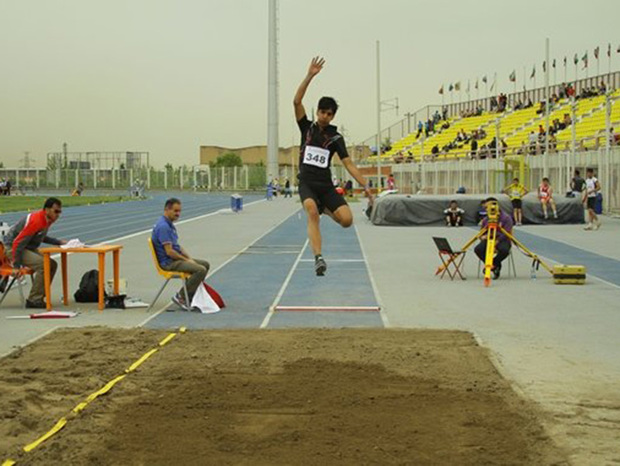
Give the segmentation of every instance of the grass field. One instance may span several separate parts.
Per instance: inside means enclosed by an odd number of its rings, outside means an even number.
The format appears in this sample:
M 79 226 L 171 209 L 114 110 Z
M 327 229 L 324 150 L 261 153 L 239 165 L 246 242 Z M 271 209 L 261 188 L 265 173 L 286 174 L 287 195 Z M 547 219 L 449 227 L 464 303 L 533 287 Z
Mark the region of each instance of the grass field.
M 45 196 L 2 196 L 0 199 L 0 213 L 34 210 L 42 208 L 46 198 Z M 118 202 L 136 200 L 127 196 L 60 196 L 57 198 L 61 200 L 63 207 L 67 207 Z

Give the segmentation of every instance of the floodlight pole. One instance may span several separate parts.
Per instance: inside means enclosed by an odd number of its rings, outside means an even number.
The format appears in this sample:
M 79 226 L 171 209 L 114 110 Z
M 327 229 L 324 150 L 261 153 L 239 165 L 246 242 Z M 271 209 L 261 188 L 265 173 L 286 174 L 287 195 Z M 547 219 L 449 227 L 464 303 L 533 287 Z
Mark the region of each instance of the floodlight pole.
M 267 149 L 267 159 L 266 182 L 270 181 L 270 176 L 277 178 L 279 177 L 278 157 L 279 148 L 278 131 L 278 65 L 277 60 L 278 56 L 277 31 L 277 0 L 269 0 L 268 49 L 268 126 Z
M 377 153 L 377 193 L 379 193 L 381 188 L 381 108 L 380 85 L 380 43 L 378 39 L 376 42 L 376 74 L 377 96 L 377 137 L 376 141 Z

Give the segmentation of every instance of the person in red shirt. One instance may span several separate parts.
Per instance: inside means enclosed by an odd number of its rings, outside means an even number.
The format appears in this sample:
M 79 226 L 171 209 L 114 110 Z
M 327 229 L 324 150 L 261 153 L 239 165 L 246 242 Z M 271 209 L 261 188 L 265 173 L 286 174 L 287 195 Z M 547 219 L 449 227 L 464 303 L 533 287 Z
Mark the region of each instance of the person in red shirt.
M 62 211 L 62 205 L 60 200 L 52 197 L 46 200 L 42 209 L 31 213 L 17 222 L 5 236 L 6 245 L 14 267 L 28 267 L 34 271 L 32 288 L 26 303 L 27 308 L 45 308 L 44 295 L 43 256 L 37 251 L 42 242 L 54 245 L 61 245 L 66 243 L 65 241 L 50 237 L 46 234 L 52 224 L 58 220 Z M 57 269 L 57 262 L 51 259 L 50 264 L 51 282 Z
M 553 190 L 549 183 L 549 179 L 546 177 L 544 177 L 541 184 L 538 188 L 538 197 L 542 207 L 544 218 L 548 220 L 548 213 L 547 204 L 551 205 L 554 217 L 556 219 L 558 218 L 556 204 L 553 198 Z

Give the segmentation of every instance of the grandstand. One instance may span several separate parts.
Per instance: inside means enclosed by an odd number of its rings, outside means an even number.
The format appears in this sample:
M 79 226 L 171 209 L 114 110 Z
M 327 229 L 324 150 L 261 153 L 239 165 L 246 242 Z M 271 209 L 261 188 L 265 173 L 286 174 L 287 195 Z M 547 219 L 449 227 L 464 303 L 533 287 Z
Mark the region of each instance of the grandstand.
M 503 112 L 491 111 L 488 105 L 484 105 L 484 111 L 473 116 L 461 116 L 464 109 L 479 108 L 481 100 L 462 103 L 456 108 L 449 109 L 452 116 L 435 124 L 436 131 L 425 136 L 424 132 L 415 131 L 394 142 L 391 146 L 381 157 L 387 162 L 413 162 L 462 158 L 480 156 L 482 151 L 490 144 L 494 149 L 494 140 L 498 134 L 500 139 L 505 145 L 504 154 L 525 153 L 529 152 L 538 153 L 544 151 L 544 143 L 528 148 L 530 133 L 539 134 L 539 126 L 546 127 L 546 116 L 544 110 L 544 94 L 540 88 L 528 94 L 539 98 L 535 103 L 527 108 L 508 108 Z M 612 127 L 620 125 L 620 88 L 601 95 L 577 98 L 573 101 L 568 98 L 554 99 L 549 110 L 550 127 L 556 119 L 562 122 L 566 114 L 574 124 L 558 129 L 554 138 L 550 138 L 551 150 L 569 150 L 573 145 L 573 128 L 575 133 L 575 147 L 581 150 L 594 149 L 605 145 L 606 117 L 606 100 L 609 99 L 610 111 L 610 121 Z M 470 138 L 475 130 L 483 135 L 477 138 L 478 144 L 477 154 L 472 153 L 470 141 L 459 141 L 455 138 L 463 130 Z M 610 77 L 606 75 L 592 78 L 575 86 L 578 91 L 588 89 L 597 83 L 608 79 L 614 84 L 618 77 Z M 510 103 L 516 103 L 524 93 L 508 96 Z M 377 157 L 369 157 L 368 162 L 373 163 Z M 435 154 L 430 153 L 436 145 Z

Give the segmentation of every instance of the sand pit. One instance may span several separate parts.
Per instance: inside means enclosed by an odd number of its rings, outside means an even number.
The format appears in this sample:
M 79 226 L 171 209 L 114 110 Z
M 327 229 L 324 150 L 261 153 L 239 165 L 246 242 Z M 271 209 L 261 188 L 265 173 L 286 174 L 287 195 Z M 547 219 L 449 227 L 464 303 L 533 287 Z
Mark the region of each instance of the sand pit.
M 470 334 L 454 331 L 404 330 L 254 330 L 192 331 L 178 337 L 113 389 L 68 423 L 64 430 L 29 454 L 20 454 L 20 448 L 40 436 L 87 395 L 102 386 L 164 337 L 168 332 L 92 328 L 60 330 L 4 360 L 0 366 L 0 452 L 25 464 L 319 464 L 562 464 L 565 458 L 544 432 L 537 409 L 516 395 L 491 364 L 484 349 L 479 347 Z

